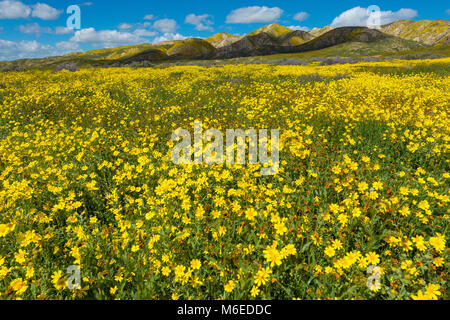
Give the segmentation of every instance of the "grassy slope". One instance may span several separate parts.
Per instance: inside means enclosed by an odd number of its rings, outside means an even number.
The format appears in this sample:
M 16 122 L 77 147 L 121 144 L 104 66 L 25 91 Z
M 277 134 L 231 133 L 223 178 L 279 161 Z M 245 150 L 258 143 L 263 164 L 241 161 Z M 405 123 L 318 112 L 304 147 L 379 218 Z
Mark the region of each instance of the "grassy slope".
M 272 25 L 265 26 L 254 31 L 248 34 L 250 36 L 259 34 L 264 32 L 265 33 L 269 34 L 272 38 L 277 39 L 278 39 L 283 36 L 292 32 L 293 30 L 290 29 L 286 27 L 282 26 L 278 24 L 270 24 Z
M 287 54 L 280 54 L 246 58 L 237 58 L 236 60 L 244 62 L 248 60 L 256 60 L 267 61 L 281 59 L 302 59 L 315 58 L 338 57 L 371 57 L 375 56 L 386 57 L 394 56 L 399 54 L 428 53 L 428 52 L 450 56 L 450 47 L 417 47 L 416 43 L 409 41 L 399 41 L 396 39 L 386 39 L 374 43 L 350 42 L 319 50 L 307 52 Z
M 227 63 L 270 62 L 274 60 L 285 59 L 298 59 L 300 60 L 314 58 L 339 57 L 390 57 L 398 55 L 432 53 L 450 57 L 450 46 L 420 47 L 418 42 L 396 38 L 391 38 L 371 43 L 351 42 L 338 45 L 320 50 L 300 53 L 286 54 L 277 54 L 273 55 L 230 59 L 222 62 Z M 147 51 L 156 49 L 166 53 L 171 50 L 170 47 L 174 48 L 184 41 L 176 41 L 173 46 L 170 45 L 162 46 L 147 44 L 121 47 L 117 48 L 91 50 L 83 53 L 75 53 L 59 57 L 51 57 L 40 59 L 25 59 L 13 61 L 0 62 L 0 70 L 4 68 L 19 67 L 25 69 L 52 69 L 63 63 L 74 63 L 81 67 L 96 66 L 107 66 L 115 63 L 119 59 L 126 59 L 143 53 Z M 261 32 L 270 32 L 273 36 L 278 37 L 284 34 L 290 29 L 274 24 L 259 29 L 253 32 L 255 34 Z M 192 63 L 198 63 L 211 64 L 211 61 L 196 61 Z M 188 49 L 193 46 L 187 46 Z
M 351 42 L 320 50 L 308 52 L 288 54 L 281 54 L 262 56 L 238 58 L 223 60 L 199 60 L 195 61 L 189 60 L 181 60 L 173 61 L 173 63 L 188 64 L 203 64 L 208 65 L 214 63 L 236 64 L 241 63 L 270 63 L 277 60 L 288 59 L 306 60 L 317 58 L 342 57 L 367 57 L 390 58 L 405 55 L 415 55 L 432 54 L 441 55 L 445 57 L 450 57 L 450 46 L 441 46 L 414 48 L 400 51 L 390 52 L 384 51 L 384 44 L 380 43 L 373 45 L 356 42 Z M 40 59 L 32 59 L 10 62 L 0 62 L 0 68 L 9 65 L 21 65 L 27 68 L 47 69 L 51 69 L 64 62 L 75 62 L 81 66 L 88 66 L 92 65 L 101 66 L 106 66 L 113 62 L 106 60 L 96 61 L 88 58 L 63 56 L 65 57 L 60 57 Z M 160 62 L 162 66 L 168 62 Z
M 418 21 L 400 20 L 383 27 L 382 31 L 388 34 L 411 40 L 419 41 L 431 45 L 442 43 L 446 43 L 448 40 L 450 26 L 448 20 L 433 20 L 435 21 L 427 20 Z

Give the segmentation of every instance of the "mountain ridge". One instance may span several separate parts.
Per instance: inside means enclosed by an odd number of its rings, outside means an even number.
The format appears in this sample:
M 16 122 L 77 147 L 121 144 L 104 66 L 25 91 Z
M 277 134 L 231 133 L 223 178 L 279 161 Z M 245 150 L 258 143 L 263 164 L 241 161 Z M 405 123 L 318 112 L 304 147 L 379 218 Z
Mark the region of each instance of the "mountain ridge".
M 79 60 L 88 65 L 126 65 L 138 62 L 157 63 L 163 61 L 207 59 L 225 59 L 254 56 L 313 51 L 348 43 L 364 43 L 368 45 L 376 45 L 387 52 L 399 52 L 427 46 L 449 46 L 450 20 L 439 19 L 418 21 L 400 20 L 373 30 L 366 27 L 345 27 L 335 28 L 328 26 L 321 28 L 315 28 L 309 31 L 293 30 L 275 23 L 264 26 L 245 35 L 239 36 L 223 32 L 218 33 L 206 39 L 194 38 L 157 43 L 127 46 L 105 49 L 95 49 L 80 53 L 72 53 L 59 57 L 51 57 L 39 59 L 23 59 L 19 61 L 36 62 L 48 60 L 53 64 L 59 61 L 66 63 Z M 382 42 L 382 46 L 376 44 Z

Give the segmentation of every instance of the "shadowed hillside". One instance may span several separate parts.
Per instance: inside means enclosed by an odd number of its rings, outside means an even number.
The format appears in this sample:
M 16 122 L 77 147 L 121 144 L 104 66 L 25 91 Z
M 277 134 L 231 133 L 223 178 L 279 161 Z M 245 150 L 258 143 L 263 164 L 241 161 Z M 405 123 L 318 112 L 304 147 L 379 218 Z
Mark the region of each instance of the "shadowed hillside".
M 122 66 L 147 67 L 167 62 L 171 63 L 181 60 L 196 60 L 227 59 L 282 54 L 298 54 L 303 53 L 313 56 L 332 53 L 336 56 L 344 57 L 378 55 L 382 55 L 413 50 L 428 47 L 446 47 L 450 44 L 449 40 L 450 24 L 449 20 L 421 21 L 400 20 L 384 26 L 380 30 L 363 27 L 344 27 L 335 29 L 329 26 L 321 28 L 315 28 L 308 32 L 297 30 L 292 30 L 278 24 L 271 24 L 258 29 L 246 35 L 238 36 L 223 32 L 214 35 L 206 39 L 189 39 L 163 42 L 155 44 L 146 44 L 103 49 L 97 49 L 79 53 L 73 53 L 63 56 L 38 59 L 24 59 L 13 61 L 0 62 L 0 70 L 7 71 L 34 69 L 54 69 L 63 64 L 70 64 L 77 67 L 118 67 Z

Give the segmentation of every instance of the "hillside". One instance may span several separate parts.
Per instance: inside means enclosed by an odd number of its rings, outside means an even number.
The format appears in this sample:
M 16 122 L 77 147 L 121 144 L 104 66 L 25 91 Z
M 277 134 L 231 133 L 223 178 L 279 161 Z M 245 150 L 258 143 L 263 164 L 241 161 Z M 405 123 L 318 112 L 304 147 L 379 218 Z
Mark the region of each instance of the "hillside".
M 193 38 L 195 39 L 188 39 L 180 41 L 175 44 L 167 51 L 167 55 L 173 59 L 191 59 L 211 54 L 215 51 L 215 47 L 205 40 L 199 39 Z
M 265 33 L 271 37 L 272 39 L 277 40 L 284 36 L 293 32 L 293 30 L 278 24 L 272 24 L 265 26 L 254 31 L 248 34 L 248 36 L 252 36 L 257 35 L 264 33 Z
M 329 26 L 321 28 L 315 28 L 308 32 L 297 30 L 292 30 L 278 24 L 272 24 L 268 25 L 242 36 L 236 36 L 223 32 L 214 35 L 206 39 L 193 38 L 189 39 L 163 42 L 155 44 L 146 44 L 103 49 L 97 49 L 79 53 L 73 53 L 59 57 L 50 57 L 39 59 L 25 59 L 14 61 L 0 62 L 0 70 L 19 70 L 37 68 L 42 68 L 52 69 L 61 64 L 73 64 L 79 67 L 100 66 L 148 66 L 165 62 L 173 62 L 179 60 L 218 59 L 227 59 L 267 55 L 282 54 L 309 53 L 312 57 L 316 51 L 325 49 L 329 52 L 335 52 L 336 56 L 380 55 L 413 50 L 435 45 L 445 47 L 450 45 L 449 38 L 450 24 L 449 20 L 421 21 L 400 20 L 391 24 L 383 26 L 381 31 L 362 27 L 344 27 L 335 29 Z
M 348 42 L 357 42 L 370 43 L 389 38 L 387 35 L 377 30 L 363 27 L 343 27 L 341 28 L 333 29 L 310 41 L 302 45 L 295 47 L 298 51 L 298 52 L 318 50 L 337 45 Z
M 216 34 L 204 40 L 206 41 L 216 48 L 220 48 L 226 46 L 227 46 L 243 38 L 241 37 L 243 36 L 234 36 L 228 33 L 222 32 L 217 34 Z
M 216 50 L 214 58 L 230 58 L 266 55 L 281 53 L 309 52 L 323 49 L 343 44 L 357 43 L 364 44 L 365 50 L 369 53 L 371 47 L 376 48 L 374 51 L 397 52 L 405 50 L 409 50 L 423 46 L 421 44 L 385 34 L 377 30 L 363 27 L 344 27 L 333 29 L 318 37 L 299 45 L 284 46 L 267 34 L 263 33 L 246 37 L 230 45 Z
M 308 33 L 314 37 L 318 37 L 334 29 L 334 28 L 330 26 L 326 26 L 322 28 L 314 28 L 308 32 Z
M 418 21 L 400 20 L 393 23 L 386 25 L 381 28 L 381 31 L 387 34 L 409 40 L 420 42 L 429 45 L 434 45 L 438 44 L 445 45 L 450 45 L 450 20 L 437 20 L 433 21 L 429 20 Z
M 286 46 L 296 46 L 302 44 L 311 40 L 315 38 L 313 36 L 307 32 L 298 30 L 295 31 L 287 34 L 286 34 L 279 38 L 281 45 Z

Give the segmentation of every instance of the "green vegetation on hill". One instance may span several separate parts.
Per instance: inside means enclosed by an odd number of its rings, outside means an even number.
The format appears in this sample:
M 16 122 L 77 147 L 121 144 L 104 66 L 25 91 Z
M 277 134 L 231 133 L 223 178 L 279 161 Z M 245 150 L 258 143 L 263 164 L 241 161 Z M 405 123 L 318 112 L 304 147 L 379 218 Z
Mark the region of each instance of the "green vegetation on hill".
M 231 44 L 241 39 L 243 37 L 238 36 L 234 36 L 228 33 L 222 32 L 217 34 L 216 34 L 206 39 L 205 40 L 216 48 L 218 48 L 226 46 Z
M 256 35 L 263 33 L 267 33 L 270 36 L 275 39 L 278 39 L 285 35 L 293 32 L 293 30 L 275 23 L 276 24 L 271 24 L 258 29 L 248 34 L 249 36 Z
M 450 20 L 433 20 L 435 21 L 427 20 L 418 21 L 400 20 L 395 22 L 382 27 L 381 31 L 385 33 L 405 39 L 420 42 L 429 45 L 443 44 L 444 45 L 450 45 Z
M 177 57 L 181 59 L 191 59 L 207 55 L 211 53 L 216 49 L 208 42 L 204 40 L 200 39 L 187 39 L 178 42 L 167 51 L 167 54 L 172 57 Z
M 308 32 L 292 30 L 278 24 L 271 24 L 256 30 L 244 36 L 235 36 L 228 33 L 222 32 L 205 39 L 190 39 L 164 42 L 156 44 L 145 44 L 102 49 L 96 49 L 85 52 L 68 54 L 63 56 L 0 62 L 0 70 L 8 71 L 34 69 L 53 69 L 65 64 L 71 64 L 78 67 L 98 67 L 125 66 L 144 67 L 169 63 L 185 63 L 189 60 L 194 60 L 198 63 L 210 63 L 241 61 L 270 61 L 274 59 L 301 59 L 335 57 L 388 57 L 392 55 L 406 54 L 423 56 L 434 54 L 448 57 L 450 21 L 446 20 L 425 21 L 414 21 L 401 20 L 382 27 L 381 32 L 361 27 L 351 27 L 334 29 L 329 26 L 320 29 L 316 28 Z M 216 59 L 209 62 L 202 62 L 198 59 Z

